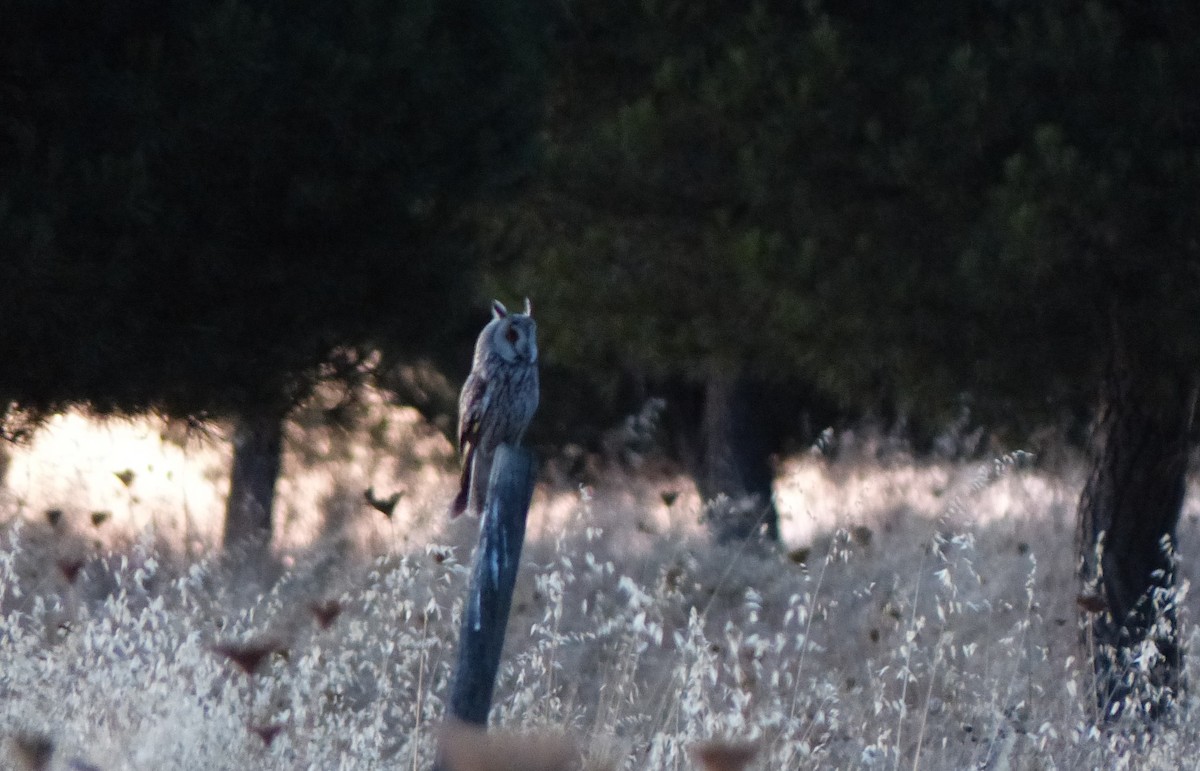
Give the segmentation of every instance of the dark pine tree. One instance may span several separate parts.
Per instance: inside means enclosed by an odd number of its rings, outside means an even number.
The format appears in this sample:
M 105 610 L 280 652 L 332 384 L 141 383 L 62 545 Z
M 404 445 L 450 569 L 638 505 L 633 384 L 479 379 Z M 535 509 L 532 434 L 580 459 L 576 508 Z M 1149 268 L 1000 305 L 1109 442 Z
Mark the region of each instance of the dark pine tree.
M 735 3 L 578 3 L 559 31 L 545 175 L 519 205 L 505 208 L 498 230 L 521 247 L 521 257 L 497 272 L 538 296 L 549 360 L 592 378 L 633 371 L 646 382 L 682 382 L 710 398 L 695 478 L 706 495 L 761 484 L 757 462 L 735 463 L 772 448 L 735 428 L 755 424 L 736 402 L 767 385 L 807 383 L 848 404 L 937 417 L 968 403 L 1002 436 L 1082 410 L 1094 415 L 1090 478 L 1079 504 L 1081 580 L 1104 604 L 1090 619 L 1101 712 L 1159 715 L 1181 687 L 1173 553 L 1200 355 L 1200 233 L 1191 203 L 1200 200 L 1200 45 L 1200 13 L 1191 3 L 1088 0 L 883 4 L 851 1 L 822 9 L 793 3 Z
M 0 300 L 6 319 L 0 334 L 0 402 L 35 414 L 82 402 L 99 411 L 159 410 L 169 414 L 233 420 L 238 438 L 226 540 L 268 535 L 282 419 L 293 405 L 356 350 L 379 350 L 393 359 L 410 360 L 438 352 L 473 292 L 475 253 L 462 212 L 520 179 L 534 159 L 534 136 L 542 114 L 544 26 L 536 5 L 468 0 L 408 3 L 245 0 L 123 3 L 97 15 L 85 2 L 0 0 Z

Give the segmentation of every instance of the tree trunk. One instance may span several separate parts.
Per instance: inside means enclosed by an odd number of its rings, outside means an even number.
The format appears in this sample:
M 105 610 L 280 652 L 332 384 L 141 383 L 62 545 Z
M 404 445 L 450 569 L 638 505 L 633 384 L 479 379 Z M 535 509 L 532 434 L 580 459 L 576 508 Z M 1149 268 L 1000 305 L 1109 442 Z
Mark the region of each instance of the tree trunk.
M 264 414 L 256 417 L 240 419 L 235 430 L 229 494 L 227 500 L 224 546 L 227 553 L 236 550 L 250 557 L 265 555 L 271 541 L 273 500 L 281 462 L 283 414 Z
M 1093 431 L 1089 476 L 1079 502 L 1082 595 L 1079 604 L 1092 613 L 1088 626 L 1100 713 L 1107 720 L 1134 710 L 1146 719 L 1155 719 L 1168 709 L 1182 687 L 1182 653 L 1177 620 L 1175 566 L 1176 529 L 1184 496 L 1190 420 L 1195 395 L 1193 389 L 1118 351 L 1104 380 Z
M 762 416 L 756 408 L 753 387 L 744 375 L 735 371 L 714 371 L 708 377 L 705 388 L 701 433 L 701 451 L 696 479 L 700 494 L 706 502 L 705 515 L 710 530 L 718 544 L 754 539 L 779 540 L 778 517 L 773 498 L 773 472 L 769 458 Z

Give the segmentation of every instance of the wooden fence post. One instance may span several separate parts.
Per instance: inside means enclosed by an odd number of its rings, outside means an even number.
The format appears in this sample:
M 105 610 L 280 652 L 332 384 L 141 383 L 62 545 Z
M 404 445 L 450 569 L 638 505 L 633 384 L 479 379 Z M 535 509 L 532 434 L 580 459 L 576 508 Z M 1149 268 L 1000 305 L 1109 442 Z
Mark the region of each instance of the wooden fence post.
M 531 501 L 535 474 L 535 463 L 532 453 L 519 447 L 501 445 L 496 451 L 480 526 L 479 542 L 475 552 L 471 581 L 462 618 L 457 659 L 448 708 L 448 719 L 486 728 L 523 544 L 528 509 Z M 444 762 L 439 758 L 435 768 L 445 770 Z

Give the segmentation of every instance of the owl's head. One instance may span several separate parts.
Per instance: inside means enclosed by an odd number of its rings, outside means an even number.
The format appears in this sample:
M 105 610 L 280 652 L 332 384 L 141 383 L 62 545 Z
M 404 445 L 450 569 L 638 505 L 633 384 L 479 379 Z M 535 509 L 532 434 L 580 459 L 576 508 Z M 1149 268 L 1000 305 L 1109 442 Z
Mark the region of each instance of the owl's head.
M 492 307 L 493 318 L 484 334 L 490 335 L 491 349 L 505 361 L 511 363 L 533 363 L 537 361 L 538 353 L 536 337 L 536 323 L 533 319 L 530 301 L 526 297 L 524 313 L 510 313 L 500 301 L 494 299 Z

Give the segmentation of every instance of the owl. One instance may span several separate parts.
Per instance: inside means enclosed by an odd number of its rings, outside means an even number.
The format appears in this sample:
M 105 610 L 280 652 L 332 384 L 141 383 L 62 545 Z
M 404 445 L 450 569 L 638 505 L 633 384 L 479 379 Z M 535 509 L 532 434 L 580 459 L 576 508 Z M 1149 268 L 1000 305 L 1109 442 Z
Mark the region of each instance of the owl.
M 449 510 L 452 518 L 468 510 L 475 515 L 482 514 L 495 451 L 501 443 L 519 444 L 537 408 L 539 400 L 539 382 L 537 364 L 536 324 L 532 317 L 530 302 L 526 299 L 524 313 L 509 313 L 500 301 L 492 301 L 493 318 L 480 333 L 475 348 L 472 369 L 460 393 L 458 430 L 459 448 L 463 463 L 459 491 Z

